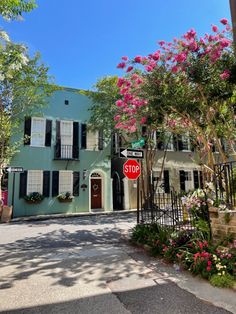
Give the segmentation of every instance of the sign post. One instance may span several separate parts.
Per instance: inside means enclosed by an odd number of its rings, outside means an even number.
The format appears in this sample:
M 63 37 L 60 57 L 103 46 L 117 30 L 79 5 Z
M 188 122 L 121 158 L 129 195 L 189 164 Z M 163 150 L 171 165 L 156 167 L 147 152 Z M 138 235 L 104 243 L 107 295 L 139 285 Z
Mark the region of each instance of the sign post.
M 22 167 L 9 166 L 4 168 L 4 171 L 9 173 L 13 173 L 12 190 L 12 218 L 13 218 L 14 205 L 14 201 L 15 185 L 15 175 L 16 173 L 20 173 L 24 172 L 24 171 L 23 167 Z

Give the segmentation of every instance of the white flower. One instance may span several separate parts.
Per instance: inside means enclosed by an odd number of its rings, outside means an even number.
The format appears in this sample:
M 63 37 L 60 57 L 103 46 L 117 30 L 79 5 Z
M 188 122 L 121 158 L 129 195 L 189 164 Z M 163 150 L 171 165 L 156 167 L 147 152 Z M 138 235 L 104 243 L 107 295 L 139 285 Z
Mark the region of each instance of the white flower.
M 2 37 L 2 39 L 8 42 L 10 42 L 10 39 L 8 35 L 5 31 L 0 31 L 0 37 Z

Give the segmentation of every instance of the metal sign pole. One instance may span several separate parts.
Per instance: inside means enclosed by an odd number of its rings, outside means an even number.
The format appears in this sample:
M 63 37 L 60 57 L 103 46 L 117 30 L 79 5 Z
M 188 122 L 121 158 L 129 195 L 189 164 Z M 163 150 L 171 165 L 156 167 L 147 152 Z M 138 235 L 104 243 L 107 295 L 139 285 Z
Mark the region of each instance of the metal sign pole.
M 140 203 L 139 199 L 139 195 L 140 181 L 139 177 L 138 176 L 137 183 L 137 224 L 139 224 L 140 220 L 140 212 L 139 203 Z
M 13 218 L 14 203 L 14 199 L 15 187 L 15 172 L 13 173 L 13 177 L 12 192 L 12 214 L 11 218 Z

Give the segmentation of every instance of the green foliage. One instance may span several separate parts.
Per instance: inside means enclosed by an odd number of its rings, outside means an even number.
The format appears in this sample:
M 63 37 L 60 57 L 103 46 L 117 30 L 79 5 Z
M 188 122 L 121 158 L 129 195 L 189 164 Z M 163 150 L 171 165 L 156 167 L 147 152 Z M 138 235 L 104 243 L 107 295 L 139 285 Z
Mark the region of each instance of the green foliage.
M 210 278 L 210 282 L 213 286 L 221 288 L 232 288 L 234 285 L 235 284 L 234 277 L 229 274 L 221 275 L 215 274 Z
M 23 12 L 29 12 L 35 8 L 37 7 L 35 0 L 1 0 L 0 3 L 0 15 L 4 16 L 2 17 L 8 20 L 11 19 L 19 19 L 19 17 L 21 17 Z
M 98 80 L 94 87 L 95 91 L 83 91 L 83 93 L 89 97 L 92 101 L 93 105 L 90 109 L 91 115 L 89 122 L 93 130 L 97 130 L 102 129 L 105 137 L 110 138 L 111 133 L 114 128 L 115 124 L 114 117 L 116 111 L 116 107 L 115 102 L 120 98 L 119 91 L 117 86 L 118 78 L 117 76 L 108 76 Z
M 38 192 L 34 192 L 30 193 L 31 194 L 25 196 L 24 199 L 28 202 L 34 203 L 41 202 L 44 198 L 44 196 Z

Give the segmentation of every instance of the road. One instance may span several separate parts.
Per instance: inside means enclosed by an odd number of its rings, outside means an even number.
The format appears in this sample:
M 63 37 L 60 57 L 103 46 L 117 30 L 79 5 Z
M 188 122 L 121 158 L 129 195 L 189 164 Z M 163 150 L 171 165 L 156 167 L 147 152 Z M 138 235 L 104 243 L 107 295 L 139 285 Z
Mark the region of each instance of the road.
M 135 224 L 135 214 L 128 213 L 121 215 L 115 215 L 54 219 L 43 221 L 21 222 L 0 225 L 0 313 L 62 313 L 99 314 L 158 313 L 163 314 L 192 313 L 236 313 L 235 291 L 212 288 L 207 282 L 193 277 L 189 274 L 177 271 L 170 265 L 166 265 L 162 261 L 150 257 L 140 248 L 131 246 L 125 239 L 130 230 Z

